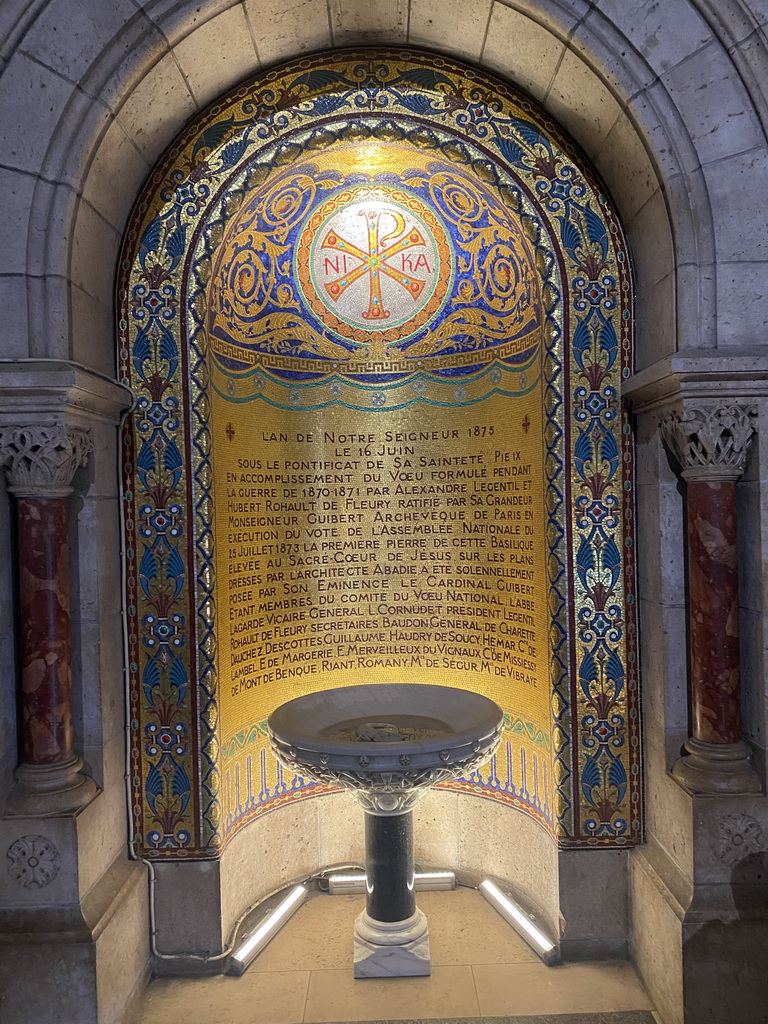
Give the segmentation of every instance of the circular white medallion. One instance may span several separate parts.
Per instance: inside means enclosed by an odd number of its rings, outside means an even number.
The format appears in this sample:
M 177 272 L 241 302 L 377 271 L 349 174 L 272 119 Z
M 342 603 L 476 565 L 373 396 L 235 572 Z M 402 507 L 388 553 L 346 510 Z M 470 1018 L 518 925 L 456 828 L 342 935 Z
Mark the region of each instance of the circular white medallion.
M 386 341 L 401 340 L 420 328 L 443 304 L 451 277 L 451 251 L 445 230 L 431 211 L 415 196 L 381 186 L 346 189 L 329 200 L 310 216 L 300 236 L 298 251 L 299 284 L 307 305 L 334 332 L 355 341 L 363 341 L 360 332 L 386 332 Z

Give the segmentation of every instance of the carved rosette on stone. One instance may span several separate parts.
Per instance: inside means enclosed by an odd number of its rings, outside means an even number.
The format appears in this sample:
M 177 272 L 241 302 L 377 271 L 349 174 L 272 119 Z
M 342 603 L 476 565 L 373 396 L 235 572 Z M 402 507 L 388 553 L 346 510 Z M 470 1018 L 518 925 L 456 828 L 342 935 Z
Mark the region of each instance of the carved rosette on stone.
M 68 555 L 68 497 L 75 471 L 84 464 L 93 445 L 89 431 L 58 424 L 0 428 L 0 466 L 5 466 L 8 489 L 16 498 L 18 527 L 19 611 L 21 656 L 22 756 L 15 773 L 16 784 L 8 799 L 8 812 L 21 815 L 46 815 L 75 810 L 90 800 L 96 791 L 93 781 L 81 773 L 82 760 L 74 753 Z
M 687 790 L 696 793 L 758 793 L 762 786 L 751 762 L 750 750 L 742 738 L 740 695 L 738 576 L 737 572 L 735 483 L 743 472 L 753 429 L 752 410 L 737 404 L 701 404 L 687 406 L 682 414 L 673 413 L 660 424 L 663 441 L 679 463 L 687 491 L 689 659 L 692 734 L 685 744 L 685 752 L 673 768 L 673 774 Z
M 25 835 L 14 841 L 8 849 L 6 856 L 8 874 L 25 888 L 42 888 L 51 883 L 58 874 L 61 862 L 59 851 L 53 842 L 44 836 L 36 835 Z

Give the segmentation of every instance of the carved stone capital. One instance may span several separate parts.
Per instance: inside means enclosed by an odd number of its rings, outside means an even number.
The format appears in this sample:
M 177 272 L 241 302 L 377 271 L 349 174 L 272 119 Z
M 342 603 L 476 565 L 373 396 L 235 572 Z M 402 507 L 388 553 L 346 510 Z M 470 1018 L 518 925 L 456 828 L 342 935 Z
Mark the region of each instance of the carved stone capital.
M 44 498 L 63 497 L 72 492 L 71 483 L 77 469 L 85 463 L 93 445 L 91 432 L 81 428 L 62 425 L 35 425 L 24 427 L 15 426 L 0 428 L 0 466 L 5 466 L 9 491 L 19 497 L 37 497 Z
M 739 404 L 718 405 L 706 403 L 697 405 L 687 405 L 681 413 L 673 412 L 662 420 L 660 427 L 663 441 L 682 467 L 682 476 L 688 480 L 736 481 L 743 473 L 751 437 L 755 429 L 752 420 L 755 410 Z

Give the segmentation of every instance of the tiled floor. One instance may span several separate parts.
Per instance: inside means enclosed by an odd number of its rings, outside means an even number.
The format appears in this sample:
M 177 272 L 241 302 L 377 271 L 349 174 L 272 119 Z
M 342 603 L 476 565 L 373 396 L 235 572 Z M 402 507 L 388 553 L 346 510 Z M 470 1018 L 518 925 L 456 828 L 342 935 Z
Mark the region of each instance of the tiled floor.
M 453 892 L 419 893 L 418 902 L 429 918 L 432 971 L 430 978 L 353 980 L 351 963 L 353 920 L 365 904 L 362 897 L 318 896 L 305 903 L 242 977 L 217 977 L 199 980 L 157 979 L 128 1024 L 154 1024 L 177 1021 L 187 1024 L 285 1024 L 426 1018 L 648 1010 L 653 1008 L 632 966 L 622 962 L 586 963 L 547 968 L 476 890 L 460 888 Z

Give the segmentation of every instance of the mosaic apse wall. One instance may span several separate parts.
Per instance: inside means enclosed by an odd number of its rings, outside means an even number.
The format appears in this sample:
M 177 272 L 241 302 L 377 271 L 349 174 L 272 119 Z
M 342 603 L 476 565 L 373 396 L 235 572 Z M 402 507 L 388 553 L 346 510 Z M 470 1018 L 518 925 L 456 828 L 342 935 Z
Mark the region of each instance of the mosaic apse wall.
M 530 101 L 473 69 L 419 53 L 361 50 L 307 58 L 263 74 L 209 110 L 181 136 L 145 188 L 126 238 L 119 295 L 120 359 L 138 403 L 123 435 L 134 827 L 141 852 L 154 857 L 216 856 L 229 835 L 259 814 L 325 790 L 283 772 L 267 750 L 264 721 L 274 706 L 300 693 L 341 684 L 404 680 L 463 686 L 492 696 L 506 711 L 505 741 L 491 764 L 450 786 L 516 807 L 539 819 L 562 845 L 630 845 L 642 835 L 635 651 L 631 439 L 619 397 L 632 360 L 631 290 L 624 241 L 610 205 L 573 147 Z

